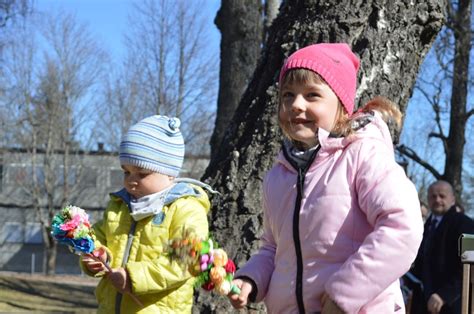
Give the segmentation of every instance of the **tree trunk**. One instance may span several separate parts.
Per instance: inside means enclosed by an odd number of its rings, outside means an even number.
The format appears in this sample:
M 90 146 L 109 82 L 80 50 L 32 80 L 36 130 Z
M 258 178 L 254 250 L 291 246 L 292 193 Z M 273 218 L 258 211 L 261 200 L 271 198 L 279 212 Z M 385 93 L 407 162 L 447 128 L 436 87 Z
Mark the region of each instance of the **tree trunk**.
M 279 15 L 273 22 L 257 68 L 223 139 L 203 178 L 223 194 L 213 199 L 211 226 L 213 236 L 235 261 L 238 266 L 242 266 L 257 248 L 262 226 L 261 205 L 261 184 L 266 171 L 270 168 L 280 147 L 281 135 L 277 121 L 277 103 L 278 95 L 275 83 L 284 60 L 289 54 L 306 45 L 321 42 L 347 42 L 361 58 L 361 69 L 359 73 L 358 101 L 360 105 L 377 95 L 383 95 L 394 101 L 404 111 L 417 76 L 418 68 L 444 22 L 444 4 L 436 0 L 422 0 L 414 2 L 410 0 L 392 0 L 380 1 L 297 0 L 285 2 L 281 7 Z M 224 299 L 210 298 L 200 291 L 196 308 L 203 312 L 223 313 L 231 311 L 229 302 Z M 252 305 L 257 311 L 261 306 Z
M 43 238 L 45 242 L 44 247 L 43 268 L 45 275 L 51 275 L 55 274 L 56 268 L 57 246 L 56 242 L 51 235 L 47 230 L 46 226 L 42 226 L 43 234 Z
M 262 41 L 263 31 L 263 22 L 261 1 L 257 0 L 223 0 L 216 17 L 215 23 L 221 33 L 221 56 L 218 99 L 215 126 L 210 143 L 212 156 L 217 152 L 232 117 L 238 105 L 242 95 L 247 85 L 256 66 Z
M 456 14 L 453 18 L 453 24 L 452 28 L 454 33 L 455 47 L 452 88 L 451 97 L 451 108 L 449 134 L 447 139 L 444 180 L 452 183 L 458 200 L 462 194 L 462 175 L 463 155 L 465 143 L 465 130 L 468 117 L 466 113 L 469 73 L 469 68 L 471 45 L 471 17 L 472 5 L 471 0 L 462 0 L 458 2 L 458 8 Z

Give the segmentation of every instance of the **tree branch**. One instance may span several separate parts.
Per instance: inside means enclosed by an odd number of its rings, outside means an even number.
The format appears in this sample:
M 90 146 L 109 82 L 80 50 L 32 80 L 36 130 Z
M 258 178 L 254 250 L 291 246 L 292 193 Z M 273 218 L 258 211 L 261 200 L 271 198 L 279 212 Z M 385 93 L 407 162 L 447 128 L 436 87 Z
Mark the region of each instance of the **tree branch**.
M 465 114 L 465 118 L 464 119 L 466 123 L 469 119 L 474 113 L 474 109 L 472 109 Z
M 433 138 L 438 138 L 444 141 L 445 139 L 446 141 L 446 137 L 439 133 L 438 133 L 433 132 L 429 133 L 428 137 L 430 138 L 435 137 Z
M 430 164 L 426 161 L 421 158 L 415 151 L 410 148 L 405 146 L 406 145 L 401 144 L 396 146 L 396 150 L 402 154 L 403 155 L 409 158 L 423 167 L 427 170 L 437 179 L 441 179 L 442 175 Z
M 432 87 L 437 89 L 434 95 L 427 92 L 427 91 L 420 87 L 417 88 L 425 98 L 426 100 L 431 106 L 435 115 L 435 122 L 438 129 L 437 133 L 433 132 L 429 134 L 429 137 L 434 137 L 438 138 L 442 141 L 445 155 L 447 154 L 448 144 L 448 139 L 443 130 L 441 122 L 441 110 L 440 101 L 442 92 L 440 91 L 442 90 L 440 84 Z

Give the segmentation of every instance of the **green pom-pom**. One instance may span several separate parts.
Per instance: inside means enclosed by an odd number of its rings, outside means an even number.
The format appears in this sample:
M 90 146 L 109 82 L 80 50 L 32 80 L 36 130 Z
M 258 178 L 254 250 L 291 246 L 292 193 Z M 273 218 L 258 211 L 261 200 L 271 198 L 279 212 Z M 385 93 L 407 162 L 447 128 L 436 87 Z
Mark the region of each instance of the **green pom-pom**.
M 240 295 L 241 291 L 240 288 L 239 288 L 235 285 L 231 285 L 230 295 L 231 294 L 233 294 Z
M 203 240 L 202 245 L 200 252 L 200 255 L 208 254 L 209 252 L 210 246 L 208 241 L 204 241 Z

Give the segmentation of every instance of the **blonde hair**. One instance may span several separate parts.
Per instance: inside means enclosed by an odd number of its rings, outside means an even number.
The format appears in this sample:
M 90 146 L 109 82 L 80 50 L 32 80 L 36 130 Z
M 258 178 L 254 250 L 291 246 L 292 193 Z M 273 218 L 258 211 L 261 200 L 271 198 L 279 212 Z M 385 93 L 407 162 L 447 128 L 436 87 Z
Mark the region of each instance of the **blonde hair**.
M 398 138 L 402 125 L 402 118 L 403 116 L 397 105 L 388 99 L 382 96 L 376 96 L 368 102 L 361 108 L 356 113 L 369 113 L 376 111 L 380 113 L 382 119 L 387 125 L 393 141 Z M 358 118 L 355 114 L 351 117 L 345 116 L 340 116 L 336 121 L 335 126 L 331 132 L 334 136 L 345 137 L 355 132 L 355 131 L 352 125 L 353 118 Z

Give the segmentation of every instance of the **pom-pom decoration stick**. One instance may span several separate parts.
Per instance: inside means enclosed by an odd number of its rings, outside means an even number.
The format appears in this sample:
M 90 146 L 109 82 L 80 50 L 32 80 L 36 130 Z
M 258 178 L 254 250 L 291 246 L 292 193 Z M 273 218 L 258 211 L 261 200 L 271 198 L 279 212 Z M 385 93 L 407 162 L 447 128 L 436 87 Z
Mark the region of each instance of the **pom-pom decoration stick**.
M 183 238 L 169 240 L 169 245 L 165 247 L 165 251 L 172 261 L 177 261 L 187 268 L 192 275 L 196 278 L 195 287 L 201 287 L 208 291 L 215 290 L 219 295 L 240 294 L 240 289 L 232 283 L 236 268 L 234 262 L 228 258 L 227 254 L 223 249 L 217 248 L 217 243 L 210 238 L 205 239 L 201 239 L 195 236 L 191 230 L 183 230 Z
M 112 272 L 112 269 L 108 263 L 104 263 L 101 259 L 94 255 L 95 244 L 94 243 L 95 236 L 89 220 L 89 216 L 82 208 L 70 205 L 68 205 L 52 218 L 51 233 L 52 235 L 59 243 L 67 245 L 72 252 L 79 255 L 85 255 L 101 263 L 105 266 L 107 272 Z M 139 306 L 143 307 L 143 305 L 137 297 L 131 293 L 127 293 Z

